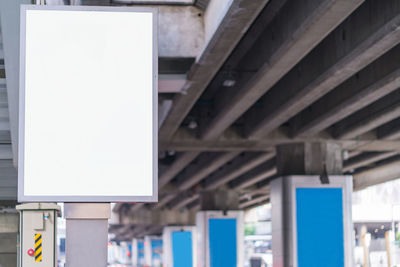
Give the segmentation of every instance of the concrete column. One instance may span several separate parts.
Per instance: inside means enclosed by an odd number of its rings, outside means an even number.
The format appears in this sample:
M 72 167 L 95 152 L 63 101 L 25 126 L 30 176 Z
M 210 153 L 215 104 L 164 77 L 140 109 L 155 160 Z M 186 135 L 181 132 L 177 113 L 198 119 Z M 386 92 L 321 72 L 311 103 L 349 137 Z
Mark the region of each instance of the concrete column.
M 17 266 L 17 251 L 18 229 L 18 212 L 13 208 L 8 209 L 0 209 L 0 267 Z
M 197 257 L 196 226 L 168 226 L 163 228 L 163 265 L 166 267 L 178 267 L 182 266 L 189 267 L 197 267 Z
M 233 210 L 239 210 L 239 195 L 237 191 L 232 190 L 224 188 L 206 191 L 200 193 L 200 204 L 201 210 L 218 210 L 222 211 Z
M 162 238 L 158 236 L 144 236 L 144 256 L 145 266 L 154 267 L 162 266 L 163 262 L 162 261 L 162 246 L 163 248 Z
M 66 221 L 66 267 L 107 267 L 108 231 L 108 220 L 111 214 L 111 210 L 110 203 L 65 203 L 64 210 Z
M 243 215 L 243 211 L 239 211 L 239 195 L 236 191 L 225 188 L 202 192 L 200 196 L 201 211 L 197 213 L 196 218 L 197 244 L 197 266 L 206 267 L 224 267 L 228 266 L 233 267 L 240 267 L 244 265 L 244 250 L 243 246 L 244 242 Z
M 296 267 L 323 266 L 348 267 L 352 266 L 352 229 L 351 208 L 352 176 L 341 176 L 342 162 L 342 154 L 341 147 L 334 143 L 299 143 L 295 144 L 281 145 L 277 147 L 277 163 L 278 173 L 281 177 L 271 182 L 272 226 L 273 267 Z
M 277 159 L 277 167 L 278 175 L 284 176 L 287 175 L 321 175 L 325 169 L 328 175 L 341 175 L 343 163 L 342 156 L 342 151 L 340 145 L 335 143 L 321 142 L 313 142 L 311 143 L 297 143 L 280 145 L 276 147 L 277 153 L 276 157 Z

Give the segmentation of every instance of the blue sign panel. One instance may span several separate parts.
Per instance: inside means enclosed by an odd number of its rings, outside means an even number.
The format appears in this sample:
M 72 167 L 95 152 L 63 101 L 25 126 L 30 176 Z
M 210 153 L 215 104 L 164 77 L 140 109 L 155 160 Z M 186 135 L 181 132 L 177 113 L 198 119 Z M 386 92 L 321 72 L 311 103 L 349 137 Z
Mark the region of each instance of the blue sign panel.
M 223 218 L 219 218 L 217 219 L 209 219 L 209 240 L 210 262 L 210 267 L 237 267 L 237 223 L 236 219 L 230 218 L 225 219 Z
M 152 254 L 152 260 L 157 259 L 161 260 L 162 254 L 162 240 L 160 239 L 153 239 L 151 240 Z
M 189 231 L 175 231 L 177 232 L 172 232 L 172 243 L 173 263 L 173 267 L 189 267 L 193 266 L 193 258 L 192 237 L 192 233 Z
M 342 189 L 340 188 L 296 188 L 297 226 L 297 241 L 298 267 L 344 267 L 344 241 Z
M 138 266 L 143 266 L 144 264 L 144 242 L 142 241 L 138 241 L 137 244 L 137 258 Z
M 138 265 L 141 266 L 145 265 L 144 264 L 144 243 L 143 241 L 139 241 L 137 242 L 138 250 L 137 257 L 138 261 Z

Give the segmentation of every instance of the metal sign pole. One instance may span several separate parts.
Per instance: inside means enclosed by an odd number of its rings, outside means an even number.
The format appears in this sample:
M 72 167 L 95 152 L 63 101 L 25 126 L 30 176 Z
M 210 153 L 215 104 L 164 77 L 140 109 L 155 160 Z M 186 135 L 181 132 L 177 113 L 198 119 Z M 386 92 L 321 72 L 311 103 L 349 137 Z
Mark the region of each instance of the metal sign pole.
M 107 262 L 108 227 L 108 220 L 111 214 L 111 203 L 65 203 L 64 207 L 64 211 L 66 222 L 66 267 L 107 267 Z

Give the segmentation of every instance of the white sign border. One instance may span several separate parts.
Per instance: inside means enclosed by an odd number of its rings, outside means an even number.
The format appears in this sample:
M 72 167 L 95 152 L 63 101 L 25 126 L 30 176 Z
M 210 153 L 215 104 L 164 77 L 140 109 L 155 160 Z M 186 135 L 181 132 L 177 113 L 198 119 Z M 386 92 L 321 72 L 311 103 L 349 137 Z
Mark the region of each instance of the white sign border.
M 158 90 L 157 86 L 158 82 L 158 9 L 149 7 L 109 7 L 87 6 L 58 6 L 36 5 L 21 5 L 20 16 L 20 64 L 19 87 L 19 140 L 18 151 L 18 202 L 110 202 L 158 202 Z M 151 196 L 47 196 L 33 196 L 24 194 L 24 148 L 25 126 L 25 87 L 26 33 L 26 14 L 28 10 L 47 10 L 70 11 L 92 11 L 115 12 L 144 12 L 153 14 L 153 190 Z

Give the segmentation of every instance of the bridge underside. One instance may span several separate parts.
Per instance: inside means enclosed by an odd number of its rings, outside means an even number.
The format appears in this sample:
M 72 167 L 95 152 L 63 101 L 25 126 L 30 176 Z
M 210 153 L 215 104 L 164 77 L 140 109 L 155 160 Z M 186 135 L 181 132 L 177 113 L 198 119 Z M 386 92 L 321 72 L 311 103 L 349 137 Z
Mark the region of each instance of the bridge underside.
M 305 1 L 285 0 L 232 0 L 230 5 L 212 1 L 193 1 L 188 5 L 160 5 L 160 25 L 159 138 L 159 204 L 116 204 L 114 208 L 120 219 L 112 228 L 118 239 L 130 239 L 134 236 L 159 233 L 164 225 L 194 222 L 194 212 L 200 208 L 200 194 L 216 189 L 233 190 L 239 194 L 239 208 L 246 209 L 269 201 L 269 182 L 278 177 L 276 152 L 277 146 L 287 144 L 334 144 L 340 146 L 343 163 L 342 173 L 354 176 L 354 191 L 400 177 L 400 3 L 396 0 L 309 0 Z M 1 19 L 0 84 L 0 199 L 16 201 L 17 118 L 18 75 L 15 75 L 17 46 L 14 33 L 15 23 L 7 6 L 15 0 L 0 1 Z M 74 3 L 85 5 L 136 5 L 147 1 L 80 0 Z M 65 5 L 75 1 L 60 1 Z

